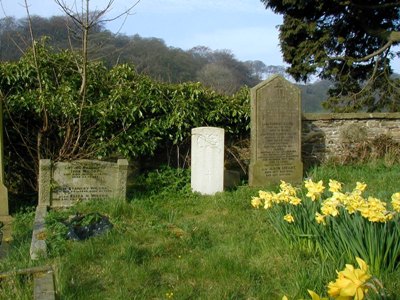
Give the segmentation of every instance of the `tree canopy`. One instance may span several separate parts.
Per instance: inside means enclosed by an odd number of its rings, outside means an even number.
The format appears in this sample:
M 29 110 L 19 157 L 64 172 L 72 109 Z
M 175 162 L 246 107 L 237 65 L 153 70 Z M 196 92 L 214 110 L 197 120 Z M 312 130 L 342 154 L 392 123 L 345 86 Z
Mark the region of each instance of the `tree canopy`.
M 283 15 L 283 23 L 280 27 L 280 44 L 284 59 L 290 66 L 287 71 L 297 80 L 307 80 L 310 75 L 316 75 L 322 79 L 332 80 L 335 84 L 330 91 L 330 99 L 326 102 L 326 106 L 337 111 L 353 111 L 365 109 L 372 111 L 382 110 L 399 111 L 400 107 L 400 81 L 392 77 L 391 62 L 399 58 L 400 52 L 396 52 L 395 46 L 400 43 L 400 1 L 386 0 L 377 1 L 373 0 L 335 0 L 331 1 L 317 0 L 261 0 L 265 5 L 276 13 Z

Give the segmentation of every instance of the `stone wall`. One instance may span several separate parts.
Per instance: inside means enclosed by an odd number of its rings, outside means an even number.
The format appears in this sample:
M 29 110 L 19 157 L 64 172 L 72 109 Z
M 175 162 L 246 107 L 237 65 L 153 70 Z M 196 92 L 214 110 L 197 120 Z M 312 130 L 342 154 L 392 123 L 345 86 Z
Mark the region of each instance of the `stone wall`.
M 400 113 L 357 113 L 325 114 L 312 114 L 304 113 L 302 117 L 302 157 L 304 162 L 308 165 L 325 161 L 331 158 L 340 158 L 343 153 L 343 147 L 345 143 L 351 144 L 351 143 L 374 139 L 381 135 L 386 135 L 391 137 L 395 141 L 400 143 Z

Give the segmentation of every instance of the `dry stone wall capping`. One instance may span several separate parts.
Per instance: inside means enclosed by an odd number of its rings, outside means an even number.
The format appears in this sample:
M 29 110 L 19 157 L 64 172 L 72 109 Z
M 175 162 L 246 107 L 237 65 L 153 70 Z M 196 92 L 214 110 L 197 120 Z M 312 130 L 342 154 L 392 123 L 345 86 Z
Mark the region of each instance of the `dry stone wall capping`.
M 117 163 L 108 162 L 93 160 L 77 160 L 69 162 L 52 162 L 47 159 L 41 159 L 39 165 L 39 205 L 53 207 L 68 207 L 79 201 L 108 199 L 111 198 L 126 199 L 127 174 L 128 170 L 128 161 L 124 159 L 119 159 Z
M 337 113 L 315 114 L 304 113 L 302 116 L 302 153 L 303 161 L 309 165 L 315 163 L 321 163 L 333 158 L 341 158 L 343 147 L 343 143 L 354 143 L 363 140 L 372 140 L 381 135 L 386 135 L 392 138 L 393 141 L 400 142 L 400 113 Z

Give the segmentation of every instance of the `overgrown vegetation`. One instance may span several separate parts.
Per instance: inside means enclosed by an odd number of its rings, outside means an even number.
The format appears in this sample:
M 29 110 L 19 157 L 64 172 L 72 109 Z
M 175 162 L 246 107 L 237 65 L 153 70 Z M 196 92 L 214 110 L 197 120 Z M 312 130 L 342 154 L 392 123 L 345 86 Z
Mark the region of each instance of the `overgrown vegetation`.
M 168 154 L 170 147 L 179 147 L 190 135 L 191 127 L 208 126 L 224 127 L 228 139 L 238 140 L 249 135 L 249 92 L 246 87 L 233 96 L 223 96 L 205 88 L 200 83 L 167 84 L 156 82 L 145 76 L 138 74 L 132 65 L 118 65 L 109 70 L 100 62 L 88 62 L 88 81 L 84 101 L 80 98 L 81 77 L 76 62 L 81 60 L 81 56 L 71 51 L 55 52 L 42 41 L 35 46 L 38 68 L 33 62 L 34 51 L 28 51 L 18 62 L 0 64 L 0 86 L 4 102 L 6 138 L 5 149 L 8 186 L 11 191 L 29 187 L 35 189 L 39 158 L 47 158 L 55 161 L 80 158 L 121 157 L 132 159 L 152 154 L 158 150 Z M 36 80 L 40 69 L 41 81 Z
M 357 123 L 350 124 L 342 129 L 339 137 L 341 156 L 333 159 L 340 164 L 353 164 L 357 163 L 361 164 L 369 162 L 383 161 L 387 167 L 400 162 L 400 143 L 394 140 L 390 134 L 382 134 L 372 138 L 368 136 L 367 128 Z
M 341 270 L 345 265 L 337 265 L 331 260 L 322 261 L 310 252 L 299 250 L 284 241 L 270 225 L 270 220 L 264 210 L 253 210 L 248 199 L 258 194 L 258 189 L 245 186 L 213 196 L 202 196 L 189 191 L 189 175 L 183 171 L 164 168 L 141 177 L 129 202 L 94 202 L 82 203 L 66 211 L 51 211 L 47 220 L 48 230 L 49 258 L 40 260 L 36 264 L 52 264 L 56 271 L 58 295 L 63 299 L 148 299 L 152 298 L 165 299 L 169 297 L 177 299 L 195 298 L 200 299 L 281 299 L 284 294 L 293 299 L 308 298 L 307 288 L 322 294 L 326 289 L 326 284 L 337 276 L 334 270 Z M 343 182 L 345 189 L 352 187 L 355 178 L 368 184 L 368 195 L 375 195 L 383 199 L 398 191 L 398 176 L 400 166 L 396 164 L 389 168 L 382 163 L 352 166 L 329 165 L 310 170 L 307 175 L 315 180 L 334 178 Z M 65 239 L 65 226 L 60 222 L 77 213 L 97 212 L 108 216 L 114 227 L 106 234 L 80 242 Z M 29 235 L 31 229 L 25 226 L 27 220 L 32 220 L 32 212 L 18 214 L 16 218 L 15 234 L 12 255 L 0 263 L 0 270 L 10 270 L 30 266 L 29 255 L 29 240 L 23 237 Z M 388 294 L 395 295 L 400 293 L 400 270 L 380 276 Z

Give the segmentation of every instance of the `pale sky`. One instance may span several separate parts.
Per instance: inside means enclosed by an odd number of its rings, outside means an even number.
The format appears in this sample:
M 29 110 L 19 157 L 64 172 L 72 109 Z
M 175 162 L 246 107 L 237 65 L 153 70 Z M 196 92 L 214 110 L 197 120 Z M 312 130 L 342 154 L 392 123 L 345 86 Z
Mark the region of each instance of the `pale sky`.
M 260 0 L 141 0 L 132 11 L 124 23 L 122 19 L 108 23 L 107 28 L 114 32 L 121 28 L 120 32 L 129 35 L 138 34 L 143 37 L 154 37 L 163 39 L 168 46 L 180 48 L 186 50 L 199 45 L 208 47 L 213 50 L 227 49 L 232 51 L 236 58 L 242 61 L 251 60 L 261 60 L 267 65 L 284 65 L 278 43 L 278 32 L 277 25 L 281 24 L 282 18 L 266 9 Z M 27 0 L 29 7 L 30 14 L 46 17 L 54 15 L 63 15 L 63 13 L 53 0 Z M 18 18 L 26 17 L 26 11 L 24 5 L 24 0 L 1 0 L 2 8 L 0 12 L 0 17 L 11 16 Z M 132 5 L 137 0 L 114 0 L 113 7 L 108 16 L 113 17 Z M 104 4 L 110 0 L 90 0 L 91 10 L 104 8 Z M 81 0 L 65 0 L 66 3 L 72 4 L 77 2 L 80 7 Z

